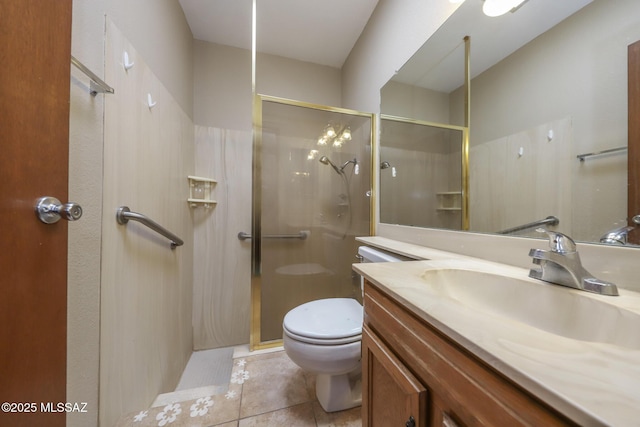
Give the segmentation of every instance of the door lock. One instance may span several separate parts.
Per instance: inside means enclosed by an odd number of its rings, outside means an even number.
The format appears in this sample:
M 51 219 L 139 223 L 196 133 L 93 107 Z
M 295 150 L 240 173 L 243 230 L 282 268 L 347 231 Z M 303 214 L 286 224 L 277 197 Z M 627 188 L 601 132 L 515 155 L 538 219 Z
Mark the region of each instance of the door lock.
M 53 197 L 43 197 L 38 200 L 35 209 L 37 215 L 40 220 L 41 221 L 46 224 L 52 224 L 57 222 L 62 218 L 69 221 L 79 220 L 83 212 L 81 206 L 74 202 L 70 202 L 63 204 L 57 199 Z

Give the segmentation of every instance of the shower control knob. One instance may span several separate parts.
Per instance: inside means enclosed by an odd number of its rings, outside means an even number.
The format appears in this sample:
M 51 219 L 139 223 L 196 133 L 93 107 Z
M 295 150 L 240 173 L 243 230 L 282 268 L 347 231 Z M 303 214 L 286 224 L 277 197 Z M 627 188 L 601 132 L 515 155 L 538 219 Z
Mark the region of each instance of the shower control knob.
M 83 212 L 81 206 L 74 202 L 70 202 L 63 204 L 57 199 L 53 197 L 43 197 L 38 200 L 35 209 L 38 217 L 44 224 L 52 224 L 57 222 L 62 218 L 69 221 L 79 220 Z

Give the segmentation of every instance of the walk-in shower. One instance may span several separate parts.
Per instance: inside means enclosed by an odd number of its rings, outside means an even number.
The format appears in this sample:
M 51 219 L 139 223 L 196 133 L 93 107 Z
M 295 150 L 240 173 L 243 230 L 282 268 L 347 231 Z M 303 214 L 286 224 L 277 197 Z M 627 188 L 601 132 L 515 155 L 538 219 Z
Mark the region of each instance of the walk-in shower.
M 359 284 L 351 269 L 357 249 L 355 237 L 372 233 L 372 155 L 373 115 L 350 110 L 309 104 L 259 95 L 254 125 L 254 142 L 252 252 L 252 318 L 251 345 L 254 349 L 279 343 L 282 337 L 282 322 L 285 314 L 294 307 L 312 300 L 333 297 L 360 297 Z

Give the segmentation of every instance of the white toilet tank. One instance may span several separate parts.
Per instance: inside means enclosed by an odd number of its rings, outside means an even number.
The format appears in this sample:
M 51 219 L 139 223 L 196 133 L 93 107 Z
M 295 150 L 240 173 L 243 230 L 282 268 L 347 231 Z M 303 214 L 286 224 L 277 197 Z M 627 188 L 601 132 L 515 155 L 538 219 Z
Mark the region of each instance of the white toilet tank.
M 383 250 L 370 247 L 366 246 L 360 246 L 358 249 L 358 255 L 360 255 L 361 262 L 397 262 L 409 260 L 413 260 L 411 258 L 398 254 L 388 252 Z
M 414 259 L 398 254 L 392 253 L 378 249 L 366 246 L 360 246 L 358 249 L 358 254 L 360 258 L 360 262 L 366 263 L 385 262 L 398 262 L 402 261 L 413 260 Z M 362 295 L 364 296 L 364 279 L 361 275 L 360 282 Z

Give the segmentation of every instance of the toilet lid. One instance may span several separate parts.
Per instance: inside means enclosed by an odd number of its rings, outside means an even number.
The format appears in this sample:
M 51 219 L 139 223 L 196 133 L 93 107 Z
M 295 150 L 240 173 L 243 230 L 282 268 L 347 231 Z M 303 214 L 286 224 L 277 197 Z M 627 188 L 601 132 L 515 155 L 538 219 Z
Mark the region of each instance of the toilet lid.
M 347 298 L 330 298 L 308 302 L 293 309 L 286 314 L 283 323 L 284 328 L 297 336 L 318 339 L 336 339 L 356 336 L 362 334 L 363 314 L 363 308 L 355 299 Z

